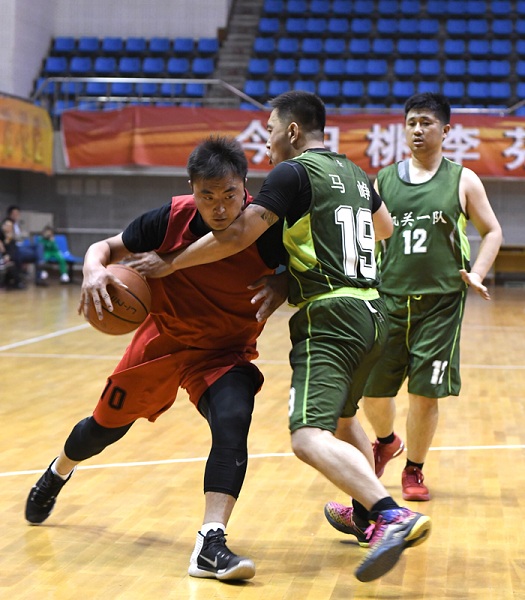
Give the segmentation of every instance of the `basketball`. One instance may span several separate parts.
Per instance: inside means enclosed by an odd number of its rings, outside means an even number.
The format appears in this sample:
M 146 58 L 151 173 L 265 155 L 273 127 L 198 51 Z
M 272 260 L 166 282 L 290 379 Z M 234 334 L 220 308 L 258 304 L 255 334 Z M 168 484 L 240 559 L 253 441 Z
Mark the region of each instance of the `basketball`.
M 113 305 L 113 313 L 108 310 L 102 301 L 103 319 L 99 320 L 92 301 L 90 301 L 87 319 L 94 328 L 104 333 L 112 335 L 120 335 L 128 333 L 138 328 L 148 315 L 151 307 L 151 291 L 146 279 L 135 270 L 123 264 L 111 264 L 106 268 L 126 285 L 128 289 L 110 284 L 106 286 Z

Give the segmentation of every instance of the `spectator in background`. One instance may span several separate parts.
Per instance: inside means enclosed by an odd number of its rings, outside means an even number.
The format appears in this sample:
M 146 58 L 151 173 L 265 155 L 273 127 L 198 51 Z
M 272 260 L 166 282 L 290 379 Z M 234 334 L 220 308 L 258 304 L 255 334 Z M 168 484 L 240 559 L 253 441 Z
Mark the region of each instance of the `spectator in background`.
M 48 284 L 42 276 L 43 268 L 42 270 L 43 257 L 39 245 L 32 242 L 29 238 L 29 234 L 23 231 L 20 226 L 20 208 L 16 205 L 12 205 L 7 208 L 6 216 L 13 222 L 13 229 L 14 239 L 18 248 L 18 257 L 22 266 L 22 274 L 24 265 L 31 264 L 35 264 L 35 284 L 39 286 L 44 286 Z
M 14 224 L 11 219 L 7 218 L 3 220 L 0 230 L 0 281 L 3 287 L 5 285 L 6 289 L 24 289 L 25 286 L 22 280 L 22 263 L 21 265 L 19 250 L 14 237 Z
M 60 279 L 61 283 L 70 283 L 70 278 L 68 274 L 68 266 L 66 261 L 56 242 L 53 228 L 49 224 L 43 229 L 40 241 L 43 251 L 43 260 L 46 262 L 55 262 L 58 264 L 60 272 Z M 41 277 L 44 278 L 44 271 L 41 272 Z

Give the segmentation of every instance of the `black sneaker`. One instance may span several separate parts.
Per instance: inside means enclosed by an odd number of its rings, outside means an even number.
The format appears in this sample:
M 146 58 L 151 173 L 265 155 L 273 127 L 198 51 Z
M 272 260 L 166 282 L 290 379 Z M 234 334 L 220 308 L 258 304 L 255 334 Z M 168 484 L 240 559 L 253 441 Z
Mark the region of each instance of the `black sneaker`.
M 255 574 L 255 566 L 252 560 L 237 555 L 231 552 L 226 545 L 225 533 L 220 529 L 210 531 L 204 536 L 199 532 L 203 538 L 203 544 L 199 554 L 194 558 L 192 557 L 188 571 L 190 576 L 202 578 L 215 578 L 221 580 L 239 580 L 252 578 Z
M 40 524 L 46 520 L 52 511 L 56 502 L 56 498 L 62 488 L 71 477 L 74 470 L 65 481 L 56 475 L 51 470 L 51 465 L 56 461 L 53 461 L 31 490 L 27 499 L 25 511 L 25 518 L 31 524 Z

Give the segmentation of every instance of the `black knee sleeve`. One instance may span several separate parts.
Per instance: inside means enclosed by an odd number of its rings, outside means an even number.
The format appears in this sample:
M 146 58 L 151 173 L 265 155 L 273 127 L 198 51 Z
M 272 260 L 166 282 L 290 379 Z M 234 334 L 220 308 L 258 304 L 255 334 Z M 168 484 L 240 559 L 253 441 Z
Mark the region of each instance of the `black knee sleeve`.
M 200 402 L 199 408 L 208 421 L 212 436 L 212 446 L 204 474 L 204 491 L 225 493 L 237 498 L 243 484 L 246 472 L 248 458 L 247 441 L 254 404 L 254 396 L 258 386 L 257 373 L 250 368 L 242 367 L 235 367 L 207 390 Z
M 100 425 L 95 421 L 93 417 L 88 417 L 79 422 L 73 429 L 70 434 L 65 443 L 64 450 L 67 457 L 74 461 L 83 461 L 102 452 L 107 446 L 114 443 L 123 437 L 134 423 L 128 425 L 116 428 L 107 428 Z

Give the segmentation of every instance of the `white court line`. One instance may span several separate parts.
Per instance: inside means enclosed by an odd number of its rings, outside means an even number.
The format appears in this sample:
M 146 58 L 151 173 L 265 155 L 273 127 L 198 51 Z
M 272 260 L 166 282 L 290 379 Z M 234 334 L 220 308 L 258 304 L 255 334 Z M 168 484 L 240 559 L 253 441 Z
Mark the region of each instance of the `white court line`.
M 208 457 L 193 457 L 195 458 L 173 459 L 169 459 L 153 461 L 146 461 L 122 463 L 114 463 L 102 465 L 96 465 L 78 466 L 79 470 L 122 468 L 165 465 L 172 464 L 180 464 L 196 462 L 203 462 L 207 461 Z M 431 447 L 429 451 L 474 451 L 497 450 L 518 450 L 525 449 L 525 444 L 517 444 L 515 445 L 494 445 L 472 446 L 455 446 Z M 254 455 L 249 455 L 249 459 L 272 458 L 284 458 L 293 457 L 295 454 L 291 453 L 265 453 Z M 41 474 L 43 469 L 33 470 L 6 472 L 0 472 L 0 477 Z
M 53 338 L 61 336 L 68 333 L 78 331 L 90 327 L 89 322 L 81 325 L 74 327 L 57 331 L 52 333 L 25 340 L 2 346 L 0 346 L 0 352 L 11 349 L 20 347 L 39 342 L 44 340 Z

